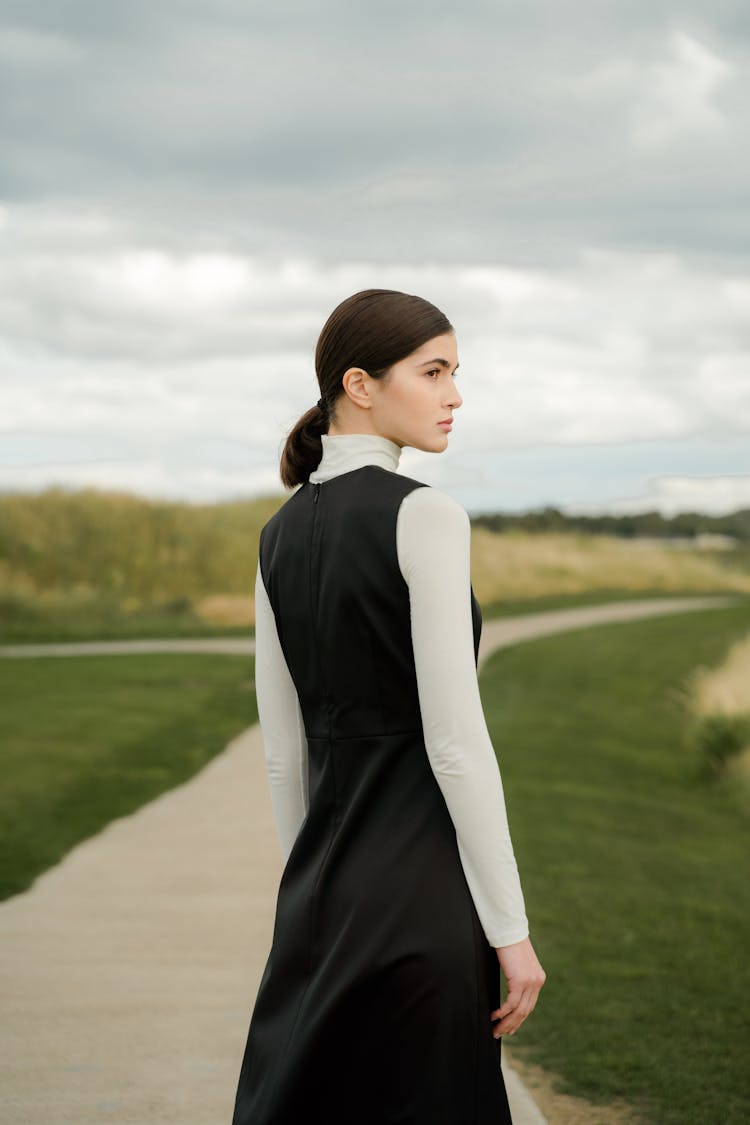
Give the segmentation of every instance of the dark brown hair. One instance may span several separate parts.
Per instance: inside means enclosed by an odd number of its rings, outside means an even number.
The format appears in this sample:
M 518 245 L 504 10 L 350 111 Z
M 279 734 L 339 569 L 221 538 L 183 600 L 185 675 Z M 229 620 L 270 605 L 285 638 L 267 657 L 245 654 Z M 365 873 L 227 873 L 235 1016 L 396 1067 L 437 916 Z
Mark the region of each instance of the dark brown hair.
M 390 368 L 432 338 L 453 331 L 452 325 L 440 310 L 423 298 L 393 290 L 369 289 L 353 294 L 334 309 L 320 333 L 315 352 L 315 365 L 321 396 L 326 406 L 325 412 L 315 405 L 299 419 L 288 435 L 281 458 L 280 475 L 285 487 L 292 488 L 306 481 L 320 462 L 322 455 L 321 434 L 327 431 L 330 419 L 336 419 L 336 401 L 343 392 L 342 377 L 350 367 L 360 367 L 375 379 L 386 378 Z

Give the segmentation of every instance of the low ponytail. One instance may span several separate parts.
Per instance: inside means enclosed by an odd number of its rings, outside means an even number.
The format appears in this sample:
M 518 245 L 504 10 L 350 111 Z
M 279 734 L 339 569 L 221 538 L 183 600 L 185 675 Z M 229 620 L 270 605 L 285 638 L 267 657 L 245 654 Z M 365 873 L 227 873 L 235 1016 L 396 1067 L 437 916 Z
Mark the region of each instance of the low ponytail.
M 282 455 L 280 467 L 280 474 L 282 482 L 286 488 L 291 489 L 306 481 L 320 462 L 322 455 L 322 447 L 321 434 L 327 431 L 329 423 L 329 415 L 316 404 L 300 418 L 288 435 Z
M 343 391 L 342 376 L 352 367 L 362 368 L 374 379 L 384 379 L 394 364 L 410 355 L 430 339 L 453 331 L 452 325 L 440 310 L 423 298 L 393 290 L 371 289 L 354 294 L 336 307 L 323 327 L 316 346 L 315 363 L 321 399 L 299 419 L 287 436 L 280 463 L 280 476 L 285 487 L 291 489 L 306 481 L 319 464 L 322 456 L 322 435 L 336 418 L 336 403 Z

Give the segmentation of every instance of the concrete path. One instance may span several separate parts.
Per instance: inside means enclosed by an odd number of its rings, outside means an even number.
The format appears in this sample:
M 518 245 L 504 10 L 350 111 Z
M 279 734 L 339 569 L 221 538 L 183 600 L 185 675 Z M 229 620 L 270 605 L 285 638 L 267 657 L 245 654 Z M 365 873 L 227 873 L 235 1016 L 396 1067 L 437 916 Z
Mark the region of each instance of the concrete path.
M 270 943 L 281 862 L 265 775 L 261 734 L 257 724 L 240 735 L 197 775 L 74 848 L 58 865 L 40 876 L 29 890 L 0 904 L 0 1120 L 9 1125 L 91 1125 L 106 1122 L 146 1125 L 229 1125 L 250 1014 Z M 650 600 L 559 611 L 485 622 L 480 661 L 497 648 L 533 637 L 589 624 L 726 604 L 732 597 Z M 504 1065 L 516 1125 L 544 1125 L 544 1119 L 511 1067 Z M 134 651 L 134 642 L 122 642 L 117 651 Z M 194 651 L 183 641 L 177 651 Z
M 484 654 L 502 645 L 593 624 L 633 619 L 727 604 L 741 599 L 734 595 L 650 598 L 548 611 L 497 619 L 489 619 L 484 622 L 479 658 L 481 664 Z M 34 658 L 42 656 L 82 656 L 116 654 L 178 653 L 253 654 L 255 649 L 254 638 L 236 637 L 184 638 L 122 640 L 0 645 L 0 658 Z

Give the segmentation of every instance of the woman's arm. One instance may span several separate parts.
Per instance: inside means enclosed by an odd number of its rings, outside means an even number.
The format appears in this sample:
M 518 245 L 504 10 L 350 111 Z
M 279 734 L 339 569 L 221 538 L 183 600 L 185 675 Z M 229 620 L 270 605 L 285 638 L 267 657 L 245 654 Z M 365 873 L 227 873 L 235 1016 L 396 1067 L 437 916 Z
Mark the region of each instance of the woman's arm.
M 400 569 L 409 587 L 412 639 L 425 744 L 430 763 L 455 826 L 460 857 L 471 894 L 488 941 L 495 948 L 517 943 L 528 937 L 529 927 L 508 825 L 501 775 L 482 709 L 474 655 L 470 592 L 470 522 L 467 512 L 450 495 L 428 486 L 415 489 L 402 500 L 397 519 L 397 546 Z
M 297 693 L 278 636 L 276 622 L 258 564 L 255 586 L 255 689 L 272 804 L 283 855 L 286 862 L 308 808 L 307 739 Z
M 466 511 L 448 495 L 428 486 L 413 490 L 402 500 L 397 521 L 397 546 L 400 569 L 409 587 L 412 638 L 425 744 L 430 763 L 455 826 L 460 858 L 485 936 L 495 949 L 508 986 L 505 1002 L 490 1014 L 495 1038 L 514 1033 L 534 1008 L 546 976 L 531 944 L 521 887 L 509 832 L 501 777 L 481 705 L 474 655 L 470 575 L 470 522 Z

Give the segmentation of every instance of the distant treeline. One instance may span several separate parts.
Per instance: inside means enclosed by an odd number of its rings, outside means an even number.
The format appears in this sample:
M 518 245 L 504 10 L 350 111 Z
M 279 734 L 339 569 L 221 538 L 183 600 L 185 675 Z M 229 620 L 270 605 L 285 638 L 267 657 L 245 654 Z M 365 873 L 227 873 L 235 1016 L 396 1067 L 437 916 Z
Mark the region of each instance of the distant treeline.
M 696 512 L 682 513 L 668 518 L 655 511 L 620 516 L 608 515 L 568 515 L 553 507 L 549 506 L 542 509 L 510 514 L 498 513 L 472 516 L 472 524 L 497 532 L 515 528 L 527 531 L 572 531 L 593 534 L 605 534 L 626 538 L 644 537 L 663 538 L 693 538 L 704 534 L 727 535 L 739 541 L 750 541 L 750 509 L 742 509 L 723 516 L 713 516 Z

